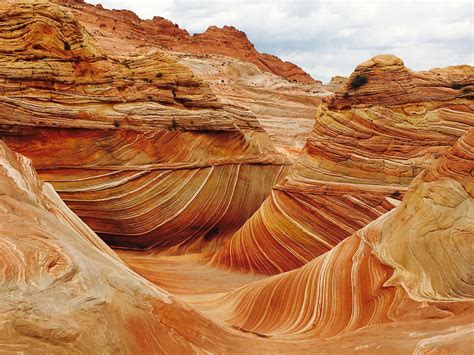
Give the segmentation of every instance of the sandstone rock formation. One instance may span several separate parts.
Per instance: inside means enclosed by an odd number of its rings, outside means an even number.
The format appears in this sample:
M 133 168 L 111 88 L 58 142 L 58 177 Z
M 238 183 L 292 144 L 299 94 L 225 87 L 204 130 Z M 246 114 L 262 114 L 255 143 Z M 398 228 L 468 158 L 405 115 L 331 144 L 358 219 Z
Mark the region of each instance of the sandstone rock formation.
M 219 354 L 334 353 L 400 354 L 461 353 L 472 348 L 474 304 L 472 256 L 474 229 L 474 68 L 465 65 L 419 72 L 408 70 L 398 57 L 381 55 L 361 64 L 344 83 L 338 77 L 329 84 L 293 82 L 275 74 L 306 81 L 294 67 L 257 53 L 244 34 L 230 27 L 211 29 L 195 37 L 163 18 L 142 21 L 130 11 L 111 11 L 76 0 L 10 0 L 0 3 L 0 277 L 0 353 L 215 353 Z M 295 157 L 305 141 L 304 151 L 290 170 L 290 157 Z
M 271 354 L 278 350 L 287 353 L 298 351 L 310 351 L 314 344 L 299 344 L 292 341 L 272 342 L 229 328 L 224 327 L 195 309 L 137 275 L 83 222 L 66 206 L 51 186 L 40 181 L 28 159 L 12 151 L 0 140 L 0 341 L 2 353 L 85 353 L 89 354 L 124 353 L 168 354 L 173 353 L 231 353 L 254 352 Z
M 403 62 L 394 56 L 377 56 L 358 66 L 341 90 L 319 107 L 315 126 L 302 154 L 288 177 L 274 187 L 271 195 L 237 233 L 225 245 L 213 259 L 213 264 L 238 270 L 269 274 L 274 274 L 300 267 L 335 246 L 342 240 L 397 205 L 412 179 L 470 128 L 474 126 L 474 112 L 472 103 L 474 84 L 474 69 L 468 65 L 415 73 L 404 67 Z M 359 87 L 352 88 L 354 79 L 363 76 L 367 81 Z
M 285 64 L 272 56 L 258 54 L 243 33 L 228 26 L 223 29 L 212 27 L 204 34 L 192 36 L 169 21 L 158 16 L 151 20 L 141 20 L 132 12 L 125 10 L 107 10 L 99 6 L 93 6 L 80 1 L 56 0 L 59 4 L 69 7 L 79 21 L 98 42 L 106 53 L 114 55 L 128 53 L 146 52 L 152 49 L 160 49 L 192 70 L 195 75 L 209 84 L 212 90 L 227 111 L 246 123 L 255 126 L 256 118 L 269 135 L 277 150 L 285 154 L 292 159 L 296 158 L 310 133 L 314 123 L 314 110 L 320 101 L 320 97 L 328 94 L 327 89 L 318 81 L 303 79 L 308 75 L 299 73 L 294 65 Z M 270 65 L 270 72 L 263 63 L 270 61 L 275 64 Z
M 245 117 L 255 117 L 267 133 L 276 149 L 291 158 L 296 159 L 310 134 L 315 122 L 315 111 L 322 98 L 330 93 L 320 83 L 310 84 L 305 84 L 290 82 L 272 74 L 264 72 L 254 65 L 232 58 L 221 56 L 197 56 L 193 54 L 174 54 L 180 61 L 192 70 L 194 74 L 209 84 L 212 90 L 223 104 L 224 108 Z
M 28 160 L 12 152 L 0 141 L 0 267 L 2 271 L 0 279 L 0 339 L 3 351 L 84 352 L 90 353 L 121 352 L 187 353 L 220 352 L 292 353 L 311 352 L 316 348 L 329 353 L 358 351 L 400 354 L 410 352 L 459 352 L 469 348 L 474 333 L 471 322 L 474 311 L 474 288 L 466 281 L 471 277 L 470 256 L 472 247 L 474 198 L 474 128 L 413 182 L 400 205 L 342 242 L 338 246 L 299 269 L 255 282 L 224 295 L 203 294 L 190 300 L 201 312 L 137 276 L 81 221 L 63 203 L 50 185 L 40 182 Z M 201 276 L 181 285 L 195 291 Z M 204 265 L 208 274 L 215 271 Z
M 388 353 L 393 354 L 420 353 L 463 353 L 470 345 L 473 334 L 471 320 L 474 313 L 474 290 L 471 282 L 465 282 L 472 277 L 471 256 L 474 221 L 472 211 L 474 204 L 473 184 L 474 160 L 474 127 L 457 143 L 412 181 L 402 202 L 396 207 L 341 242 L 334 248 L 298 269 L 270 277 L 259 275 L 247 275 L 213 268 L 198 256 L 186 256 L 172 259 L 139 252 L 120 251 L 121 255 L 139 272 L 187 302 L 194 305 L 217 323 L 263 339 L 268 343 L 295 344 L 295 349 L 309 341 L 323 353 L 345 353 L 360 352 L 370 354 Z
M 277 153 L 255 117 L 244 117 L 223 108 L 209 87 L 171 57 L 158 51 L 132 56 L 122 57 L 105 54 L 67 9 L 43 2 L 0 3 L 1 32 L 7 34 L 0 39 L 0 135 L 10 147 L 32 159 L 41 177 L 52 183 L 63 199 L 80 217 L 109 243 L 117 247 L 142 248 L 176 246 L 188 249 L 212 248 L 221 238 L 233 233 L 249 218 L 269 193 L 273 185 L 286 170 L 287 160 Z
M 472 251 L 474 231 L 474 127 L 440 158 L 413 180 L 402 202 L 396 207 L 340 243 L 331 250 L 298 269 L 258 281 L 210 301 L 200 302 L 203 310 L 214 317 L 245 331 L 278 338 L 324 338 L 351 332 L 366 327 L 364 335 L 368 351 L 378 349 L 375 345 L 386 346 L 393 334 L 423 324 L 422 330 L 429 339 L 417 342 L 416 349 L 421 352 L 438 351 L 450 352 L 470 347 L 474 330 L 469 319 L 474 313 L 474 285 L 468 281 L 472 276 Z M 394 322 L 390 331 L 375 342 L 372 338 L 379 324 Z M 450 328 L 450 337 L 440 336 Z M 411 341 L 403 337 L 406 347 Z
M 107 10 L 99 5 L 95 6 L 88 4 L 81 0 L 53 0 L 58 3 L 70 7 L 78 17 L 81 23 L 85 25 L 99 40 L 102 46 L 114 52 L 118 49 L 123 50 L 128 48 L 133 49 L 140 46 L 156 47 L 181 52 L 199 54 L 217 54 L 236 58 L 256 65 L 263 70 L 289 79 L 304 83 L 315 83 L 314 79 L 295 64 L 283 61 L 277 57 L 269 54 L 259 53 L 248 39 L 245 33 L 232 26 L 225 26 L 221 28 L 212 25 L 203 33 L 191 35 L 185 30 L 181 29 L 170 21 L 161 17 L 155 17 L 151 20 L 142 20 L 133 12 L 126 10 Z M 117 31 L 128 35 L 121 39 L 113 33 Z M 110 41 L 110 37 L 114 37 L 115 41 Z
M 29 160 L 12 152 L 0 140 L 0 335 L 1 351 L 5 353 L 113 353 L 152 352 L 156 353 L 210 351 L 225 351 L 230 342 L 222 347 L 214 345 L 210 338 L 198 337 L 191 327 L 180 328 L 180 324 L 195 322 L 209 330 L 216 327 L 190 307 L 133 273 L 97 235 L 69 210 L 49 184 L 43 184 L 36 175 Z M 216 335 L 220 332 L 218 328 L 213 330 Z
M 340 89 L 344 84 L 347 80 L 347 77 L 339 76 L 335 76 L 330 79 L 330 81 L 325 85 L 324 85 L 327 90 L 332 92 L 336 92 L 340 90 Z

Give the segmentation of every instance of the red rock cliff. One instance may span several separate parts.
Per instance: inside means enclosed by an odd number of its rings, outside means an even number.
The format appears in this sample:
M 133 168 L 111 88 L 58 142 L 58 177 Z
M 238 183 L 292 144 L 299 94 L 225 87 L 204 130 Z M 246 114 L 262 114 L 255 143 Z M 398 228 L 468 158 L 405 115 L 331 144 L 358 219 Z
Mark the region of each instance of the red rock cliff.
M 98 38 L 101 34 L 105 42 L 110 42 L 104 46 L 116 46 L 127 49 L 133 41 L 136 47 L 149 46 L 160 47 L 180 52 L 200 54 L 218 54 L 232 57 L 255 64 L 261 69 L 289 79 L 305 83 L 315 83 L 314 79 L 295 64 L 283 61 L 275 56 L 258 52 L 244 33 L 231 26 L 225 26 L 221 28 L 214 26 L 209 27 L 204 33 L 192 35 L 167 19 L 156 17 L 150 20 L 142 20 L 132 12 L 127 10 L 108 10 L 99 5 L 95 6 L 76 0 L 52 0 L 58 3 L 71 8 L 84 26 Z M 124 41 L 128 42 L 124 47 L 118 42 L 111 43 L 108 39 L 109 35 L 117 31 L 124 33 Z

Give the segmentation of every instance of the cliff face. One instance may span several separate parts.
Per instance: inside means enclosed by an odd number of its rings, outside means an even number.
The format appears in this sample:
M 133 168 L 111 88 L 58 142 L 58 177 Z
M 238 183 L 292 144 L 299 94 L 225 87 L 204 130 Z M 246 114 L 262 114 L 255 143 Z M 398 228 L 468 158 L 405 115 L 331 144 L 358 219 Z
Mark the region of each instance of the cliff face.
M 0 6 L 1 31 L 9 36 L 0 38 L 0 135 L 10 147 L 32 159 L 41 177 L 52 183 L 63 199 L 80 217 L 109 243 L 119 247 L 139 248 L 180 246 L 184 248 L 201 248 L 199 241 L 205 239 L 207 247 L 212 248 L 219 238 L 232 233 L 249 217 L 265 198 L 280 175 L 284 173 L 287 163 L 284 157 L 276 153 L 266 134 L 252 115 L 246 119 L 224 108 L 207 85 L 193 75 L 191 71 L 164 53 L 156 51 L 127 57 L 107 55 L 66 9 L 46 3 L 5 3 Z
M 161 17 L 155 17 L 151 20 L 142 20 L 132 12 L 125 10 L 107 10 L 100 6 L 95 6 L 87 4 L 82 1 L 68 0 L 54 0 L 60 4 L 70 7 L 78 18 L 99 41 L 103 47 L 115 51 L 119 48 L 124 49 L 136 47 L 156 47 L 181 52 L 199 54 L 213 54 L 229 56 L 257 65 L 260 69 L 283 77 L 287 79 L 305 83 L 315 83 L 314 79 L 295 64 L 283 61 L 272 55 L 259 53 L 248 39 L 245 33 L 231 26 L 225 26 L 221 28 L 214 26 L 209 27 L 206 31 L 200 34 L 191 35 L 185 30 L 180 29 L 177 25 Z M 114 32 L 126 33 L 125 38 L 111 42 L 109 37 L 115 37 Z M 123 40 L 125 46 L 120 45 Z
M 271 195 L 258 210 L 220 251 L 214 258 L 214 264 L 239 270 L 273 274 L 299 267 L 332 248 L 342 240 L 397 205 L 412 179 L 470 128 L 474 126 L 474 115 L 471 90 L 474 78 L 473 67 L 462 66 L 415 73 L 404 67 L 400 59 L 392 56 L 378 56 L 360 65 L 339 92 L 329 98 L 319 107 L 313 132 L 308 139 L 303 153 L 287 178 L 273 188 Z M 363 72 L 366 82 L 353 90 L 351 82 Z M 237 250 L 246 250 L 245 256 Z

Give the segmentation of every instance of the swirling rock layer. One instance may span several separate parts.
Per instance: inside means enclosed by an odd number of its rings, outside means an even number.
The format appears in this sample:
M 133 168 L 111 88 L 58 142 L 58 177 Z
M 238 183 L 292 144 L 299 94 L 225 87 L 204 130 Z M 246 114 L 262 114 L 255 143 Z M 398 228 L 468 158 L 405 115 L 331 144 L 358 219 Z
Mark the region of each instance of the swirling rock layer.
M 186 297 L 199 311 L 133 273 L 60 199 L 50 185 L 40 182 L 28 159 L 11 152 L 0 140 L 0 304 L 0 340 L 3 352 L 44 353 L 133 353 L 138 351 L 148 353 L 310 353 L 319 348 L 323 353 L 354 352 L 403 354 L 409 352 L 461 352 L 468 348 L 472 340 L 473 288 L 464 281 L 471 271 L 467 268 L 437 268 L 449 261 L 464 267 L 469 244 L 451 242 L 472 239 L 472 217 L 452 219 L 452 206 L 446 206 L 445 196 L 466 197 L 454 210 L 454 216 L 473 206 L 472 180 L 474 129 L 446 158 L 415 180 L 401 205 L 328 252 L 300 269 L 255 282 L 224 295 L 215 294 L 258 279 L 254 276 L 234 274 L 210 268 L 195 257 L 182 256 L 180 260 L 167 261 L 159 267 L 148 257 L 149 266 L 143 272 L 155 271 L 156 282 L 182 290 L 178 294 L 194 294 Z M 442 223 L 447 228 L 425 244 L 423 230 L 409 236 L 385 227 L 400 218 L 408 219 L 409 224 L 424 218 L 435 228 Z M 407 237 L 417 252 L 403 264 L 398 264 L 400 251 L 405 251 Z M 435 247 L 449 251 L 435 256 L 436 263 L 423 262 Z M 451 281 L 439 283 L 437 278 L 440 271 Z M 407 206 L 413 205 L 421 214 L 413 216 Z M 423 303 L 408 297 L 422 293 Z M 175 277 L 181 272 L 186 276 L 177 283 Z M 383 265 L 379 257 L 396 266 Z M 413 268 L 417 263 L 422 269 Z
M 0 135 L 10 147 L 32 159 L 41 177 L 51 182 L 69 206 L 111 245 L 140 249 L 154 247 L 210 248 L 221 239 L 237 230 L 261 204 L 279 177 L 285 173 L 287 163 L 284 157 L 276 153 L 267 136 L 253 116 L 247 121 L 239 120 L 239 115 L 224 109 L 208 86 L 194 76 L 191 71 L 161 51 L 127 57 L 118 57 L 106 55 L 67 9 L 46 3 L 28 3 L 5 4 L 0 5 L 1 28 L 0 49 Z
M 329 94 L 321 83 L 307 84 L 287 81 L 280 77 L 262 71 L 255 65 L 224 56 L 186 54 L 174 53 L 173 55 L 178 57 L 179 61 L 191 69 L 193 73 L 208 83 L 219 99 L 230 112 L 239 113 L 239 117 L 254 116 L 268 134 L 276 149 L 292 158 L 296 159 L 310 134 L 315 122 L 315 109 L 321 101 L 322 97 Z
M 41 177 L 53 185 L 41 183 L 27 158 L 12 152 L 0 140 L 0 351 L 33 353 L 314 353 L 315 349 L 324 353 L 459 353 L 471 348 L 473 335 L 474 293 L 472 270 L 472 242 L 474 234 L 474 115 L 472 102 L 473 70 L 468 65 L 415 73 L 406 68 L 398 57 L 379 56 L 361 64 L 343 85 L 319 107 L 312 134 L 291 174 L 271 189 L 289 169 L 286 158 L 275 151 L 265 129 L 282 152 L 295 153 L 290 136 L 303 141 L 320 88 L 288 83 L 247 63 L 226 57 L 144 51 L 119 57 L 117 45 L 125 52 L 146 40 L 146 22 L 125 11 L 104 11 L 77 1 L 68 2 L 92 32 L 92 37 L 69 10 L 44 1 L 0 3 L 0 134 L 10 146 L 32 158 Z M 163 32 L 160 43 L 184 36 L 183 31 L 158 18 L 150 22 Z M 235 29 L 212 29 L 198 40 L 221 47 L 228 46 L 221 34 Z M 131 32 L 116 43 L 103 35 L 111 24 Z M 118 249 L 119 258 L 85 223 Z M 294 127 L 294 133 L 282 134 L 286 127 Z M 286 117 L 292 109 L 298 115 Z
M 258 210 L 213 258 L 213 264 L 222 267 L 268 274 L 274 274 L 300 267 L 335 246 L 342 240 L 397 205 L 412 179 L 470 128 L 474 126 L 474 115 L 471 90 L 474 83 L 474 71 L 472 67 L 460 66 L 420 73 L 414 73 L 404 67 L 400 59 L 390 56 L 379 56 L 359 66 L 343 88 L 343 92 L 351 87 L 352 80 L 362 72 L 368 82 L 348 95 L 337 93 L 319 107 L 315 126 L 307 142 L 303 153 L 287 178 L 273 188 L 271 195 Z M 463 90 L 454 84 L 463 83 Z
M 452 351 L 469 345 L 469 335 L 473 337 L 473 330 L 465 318 L 474 315 L 474 286 L 472 280 L 472 249 L 474 233 L 474 127 L 443 155 L 412 181 L 401 204 L 340 243 L 334 248 L 299 269 L 257 281 L 209 301 L 197 301 L 206 312 L 239 329 L 267 336 L 289 338 L 330 337 L 388 322 L 395 322 L 392 327 L 409 326 L 410 322 L 430 319 L 441 328 L 452 322 L 459 323 L 449 336 L 418 342 L 417 349 L 440 351 Z
M 213 351 L 229 351 L 230 340 L 221 348 L 214 340 L 197 336 L 190 327 L 179 329 L 181 324 L 195 322 L 196 326 L 211 329 L 222 339 L 226 338 L 219 329 L 195 310 L 133 273 L 110 248 L 67 207 L 49 184 L 43 184 L 38 178 L 28 159 L 12 152 L 0 140 L 0 340 L 2 352 L 43 353 L 127 353 L 139 351 L 149 353 Z
M 469 348 L 474 331 L 471 324 L 474 311 L 474 289 L 472 283 L 472 266 L 471 255 L 474 223 L 471 211 L 474 205 L 473 175 L 474 167 L 474 129 L 471 129 L 449 150 L 412 181 L 402 202 L 396 207 L 341 242 L 337 246 L 298 269 L 270 277 L 240 274 L 225 270 L 217 270 L 207 264 L 202 256 L 184 256 L 172 259 L 147 253 L 124 251 L 119 253 L 136 270 L 199 309 L 219 324 L 264 339 L 268 343 L 279 342 L 295 344 L 295 351 L 308 341 L 317 346 L 322 353 L 356 352 L 397 354 L 435 352 L 457 353 Z

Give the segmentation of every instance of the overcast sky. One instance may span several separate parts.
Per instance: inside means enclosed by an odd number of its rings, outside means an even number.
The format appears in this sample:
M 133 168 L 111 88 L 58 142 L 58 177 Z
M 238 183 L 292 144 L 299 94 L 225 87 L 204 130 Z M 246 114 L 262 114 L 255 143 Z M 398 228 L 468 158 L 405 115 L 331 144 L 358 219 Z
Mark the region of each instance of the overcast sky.
M 390 53 L 401 57 L 407 66 L 416 70 L 459 64 L 474 64 L 474 0 L 415 1 L 357 1 L 273 0 L 85 0 L 91 3 L 101 3 L 105 8 L 130 9 L 142 18 L 151 18 L 155 15 L 165 17 L 192 33 L 204 32 L 210 25 L 232 25 L 245 32 L 259 51 L 273 54 L 297 64 L 314 77 L 325 82 L 335 75 L 349 75 L 357 64 L 377 54 Z

